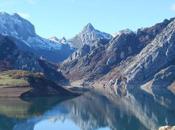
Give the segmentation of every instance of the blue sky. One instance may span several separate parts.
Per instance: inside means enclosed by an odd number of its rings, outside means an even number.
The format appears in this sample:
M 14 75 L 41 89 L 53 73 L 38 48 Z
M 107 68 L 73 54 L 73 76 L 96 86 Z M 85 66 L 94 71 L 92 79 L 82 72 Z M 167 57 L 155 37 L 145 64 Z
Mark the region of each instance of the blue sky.
M 175 0 L 0 0 L 0 11 L 4 11 L 10 13 L 16 12 L 29 20 L 35 25 L 36 31 L 38 34 L 44 37 L 56 36 L 60 38 L 64 36 L 68 38 L 72 37 L 79 32 L 80 32 L 85 25 L 90 22 L 98 29 L 109 33 L 113 33 L 118 31 L 122 29 L 129 28 L 135 31 L 137 28 L 150 26 L 156 23 L 161 21 L 166 18 L 175 17 Z

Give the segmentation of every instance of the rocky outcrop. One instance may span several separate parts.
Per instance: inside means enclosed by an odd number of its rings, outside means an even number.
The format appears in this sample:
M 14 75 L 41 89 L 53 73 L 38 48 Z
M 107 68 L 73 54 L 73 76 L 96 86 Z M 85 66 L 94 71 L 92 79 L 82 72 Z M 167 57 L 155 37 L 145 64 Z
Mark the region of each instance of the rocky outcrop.
M 115 83 L 115 93 L 120 96 L 126 96 L 127 94 L 127 79 L 125 77 L 121 77 L 118 79 L 117 80 Z

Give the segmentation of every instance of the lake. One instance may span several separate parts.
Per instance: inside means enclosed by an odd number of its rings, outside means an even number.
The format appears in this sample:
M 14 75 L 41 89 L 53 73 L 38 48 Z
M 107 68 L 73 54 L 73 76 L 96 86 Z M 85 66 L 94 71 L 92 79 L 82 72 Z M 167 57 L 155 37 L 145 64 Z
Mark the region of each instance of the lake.
M 80 96 L 75 98 L 69 99 L 59 99 L 58 97 L 48 98 L 27 99 L 27 102 L 20 99 L 10 98 L 0 99 L 0 130 L 157 130 L 160 126 L 167 125 L 175 125 L 175 110 L 172 106 L 162 105 L 155 100 L 151 96 L 147 96 L 143 94 L 138 94 L 135 98 L 131 96 L 126 98 L 116 96 L 111 94 L 105 95 L 100 94 L 95 92 L 88 92 Z

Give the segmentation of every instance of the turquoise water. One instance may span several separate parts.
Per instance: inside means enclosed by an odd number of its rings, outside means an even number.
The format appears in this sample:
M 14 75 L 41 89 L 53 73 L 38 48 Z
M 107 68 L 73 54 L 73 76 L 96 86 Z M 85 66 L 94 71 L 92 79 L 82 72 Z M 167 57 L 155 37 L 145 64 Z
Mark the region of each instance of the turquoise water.
M 172 107 L 160 105 L 157 101 L 150 97 L 142 94 L 137 96 L 137 99 L 131 98 L 123 98 L 112 95 L 108 95 L 106 96 L 92 92 L 88 92 L 82 96 L 70 99 L 66 99 L 52 98 L 45 98 L 31 99 L 27 101 L 23 101 L 19 99 L 0 99 L 0 130 L 157 130 L 160 126 L 165 125 L 175 125 L 175 111 Z

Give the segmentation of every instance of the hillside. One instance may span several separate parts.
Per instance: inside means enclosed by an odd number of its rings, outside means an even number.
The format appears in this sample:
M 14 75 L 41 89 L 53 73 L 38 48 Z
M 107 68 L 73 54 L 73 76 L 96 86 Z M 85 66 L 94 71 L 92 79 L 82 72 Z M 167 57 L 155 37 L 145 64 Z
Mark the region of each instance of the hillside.
M 46 78 L 42 73 L 34 73 L 26 71 L 15 70 L 11 70 L 9 71 L 5 71 L 0 73 L 0 97 L 23 97 L 21 98 L 28 97 L 34 97 L 53 96 L 57 96 L 62 98 L 64 97 L 75 96 L 77 95 L 57 85 L 53 82 L 47 79 Z

